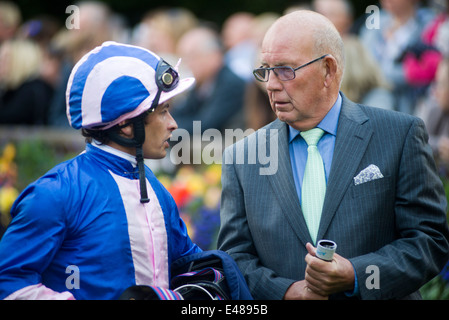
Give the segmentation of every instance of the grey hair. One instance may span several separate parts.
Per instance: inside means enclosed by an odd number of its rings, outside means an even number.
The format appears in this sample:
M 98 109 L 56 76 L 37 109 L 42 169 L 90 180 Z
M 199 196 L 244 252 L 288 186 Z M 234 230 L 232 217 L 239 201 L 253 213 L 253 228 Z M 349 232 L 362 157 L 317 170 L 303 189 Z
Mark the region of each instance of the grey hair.
M 345 63 L 344 46 L 343 41 L 338 31 L 333 26 L 329 25 L 321 28 L 316 28 L 313 32 L 315 43 L 314 50 L 317 56 L 326 54 L 330 54 L 337 60 L 337 64 L 340 72 L 343 75 Z
M 337 61 L 338 75 L 342 78 L 345 63 L 344 50 L 344 46 L 342 38 L 339 32 L 330 20 L 324 16 L 316 12 L 308 10 L 299 10 L 290 13 L 280 18 L 270 29 L 272 29 L 274 25 L 283 25 L 291 28 L 294 24 L 296 27 L 299 22 L 301 26 L 307 25 L 312 26 L 311 29 L 314 43 L 313 52 L 316 57 L 328 54 L 332 55 Z

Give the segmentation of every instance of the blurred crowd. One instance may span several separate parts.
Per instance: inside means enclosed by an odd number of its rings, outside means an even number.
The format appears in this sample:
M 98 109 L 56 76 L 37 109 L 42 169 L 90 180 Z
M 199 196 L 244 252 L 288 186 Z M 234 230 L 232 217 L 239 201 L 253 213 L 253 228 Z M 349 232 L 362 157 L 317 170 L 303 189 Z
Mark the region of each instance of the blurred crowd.
M 38 125 L 68 129 L 65 107 L 65 91 L 69 73 L 76 62 L 88 51 L 105 41 L 112 40 L 141 46 L 152 50 L 173 65 L 177 65 L 180 57 L 179 71 L 183 77 L 193 75 L 196 79 L 195 87 L 172 103 L 172 112 L 180 127 L 192 132 L 192 121 L 201 120 L 201 129 L 215 128 L 221 130 L 228 128 L 257 129 L 274 120 L 275 116 L 270 107 L 264 86 L 254 80 L 252 70 L 258 66 L 258 55 L 261 42 L 266 31 L 281 14 L 300 9 L 314 10 L 326 16 L 335 24 L 345 41 L 346 65 L 341 90 L 347 97 L 356 102 L 413 114 L 424 119 L 430 136 L 430 142 L 443 171 L 449 159 L 449 0 L 382 0 L 372 2 L 379 9 L 357 16 L 349 0 L 310 0 L 285 8 L 280 8 L 280 13 L 268 12 L 258 15 L 248 12 L 237 12 L 228 17 L 222 25 L 202 19 L 187 9 L 176 7 L 153 9 L 145 13 L 136 25 L 128 25 L 126 18 L 112 10 L 104 2 L 88 1 L 76 3 L 80 13 L 79 29 L 71 29 L 51 16 L 38 16 L 23 22 L 21 9 L 12 2 L 0 1 L 0 124 L 17 125 Z

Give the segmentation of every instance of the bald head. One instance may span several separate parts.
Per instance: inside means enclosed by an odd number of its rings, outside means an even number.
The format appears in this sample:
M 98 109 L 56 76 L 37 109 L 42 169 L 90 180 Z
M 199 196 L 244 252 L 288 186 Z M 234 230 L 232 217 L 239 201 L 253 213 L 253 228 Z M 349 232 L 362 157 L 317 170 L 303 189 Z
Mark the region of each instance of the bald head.
M 336 59 L 338 66 L 338 72 L 340 76 L 343 74 L 344 66 L 344 59 L 343 42 L 340 34 L 331 21 L 324 16 L 313 11 L 301 10 L 290 13 L 279 18 L 271 27 L 266 34 L 264 40 L 263 47 L 272 45 L 272 41 L 283 42 L 288 46 L 294 46 L 299 49 L 298 54 L 302 53 L 317 57 L 326 54 L 330 54 Z
M 305 11 L 296 11 L 279 18 L 271 27 L 266 34 L 261 49 L 261 67 L 273 70 L 267 75 L 266 88 L 272 108 L 280 120 L 285 122 L 297 130 L 304 131 L 313 128 L 322 120 L 332 107 L 338 98 L 343 71 L 343 43 L 339 33 L 331 22 L 322 15 L 315 12 Z M 294 69 L 295 75 L 292 79 L 283 79 L 277 75 L 275 69 L 284 66 Z

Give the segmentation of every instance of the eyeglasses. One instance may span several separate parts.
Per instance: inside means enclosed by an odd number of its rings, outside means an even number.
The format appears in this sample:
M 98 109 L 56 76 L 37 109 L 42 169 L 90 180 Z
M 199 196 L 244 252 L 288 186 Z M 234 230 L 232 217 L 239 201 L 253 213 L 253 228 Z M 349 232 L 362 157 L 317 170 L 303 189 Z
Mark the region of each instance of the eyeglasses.
M 278 79 L 282 81 L 286 81 L 295 79 L 295 72 L 300 69 L 305 67 L 324 58 L 330 54 L 326 54 L 296 68 L 293 68 L 289 66 L 279 66 L 267 68 L 263 68 L 261 67 L 253 70 L 253 73 L 257 81 L 266 82 L 269 80 L 269 71 L 272 70 L 274 74 L 278 77 Z

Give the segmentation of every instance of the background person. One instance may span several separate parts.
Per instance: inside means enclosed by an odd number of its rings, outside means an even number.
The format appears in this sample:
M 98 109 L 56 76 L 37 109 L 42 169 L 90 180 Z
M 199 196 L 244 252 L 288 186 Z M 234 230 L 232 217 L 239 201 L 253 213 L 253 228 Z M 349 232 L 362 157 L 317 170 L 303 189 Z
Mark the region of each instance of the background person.
M 404 113 L 414 114 L 417 100 L 421 98 L 425 92 L 425 86 L 411 84 L 407 76 L 404 64 L 404 58 L 420 40 L 421 35 L 431 21 L 434 17 L 433 11 L 420 6 L 420 0 L 381 0 L 380 2 L 382 9 L 380 12 L 379 28 L 368 29 L 362 27 L 360 30 L 360 36 L 363 43 L 379 64 L 379 67 L 385 77 L 391 85 L 395 100 L 395 109 Z
M 202 131 L 210 128 L 214 128 L 222 131 L 226 128 L 243 127 L 243 102 L 245 90 L 245 81 L 235 74 L 225 63 L 223 50 L 220 39 L 219 34 L 209 27 L 200 27 L 192 30 L 183 35 L 178 44 L 178 53 L 182 60 L 191 71 L 196 80 L 195 87 L 189 91 L 184 100 L 179 102 L 174 106 L 173 113 L 178 122 L 179 127 L 186 130 L 192 135 L 194 121 L 201 121 L 201 127 Z
M 383 73 L 379 70 L 378 65 L 372 56 L 362 44 L 356 36 L 347 35 L 343 39 L 344 43 L 345 61 L 345 70 L 341 85 L 341 91 L 351 100 L 355 102 L 371 106 L 393 110 L 395 106 L 395 100 L 389 85 L 385 79 Z
M 31 40 L 23 39 L 11 39 L 2 43 L 0 47 L 0 124 L 17 125 L 46 125 L 48 122 L 48 106 L 52 98 L 53 92 L 53 88 L 41 75 L 41 66 L 43 62 L 43 53 L 40 47 Z
M 425 113 L 423 117 L 429 132 L 429 143 L 432 148 L 436 160 L 443 176 L 448 176 L 449 174 L 448 167 L 449 169 L 449 58 L 445 58 L 440 62 L 433 88 L 433 99 L 429 99 L 429 103 L 426 107 Z

